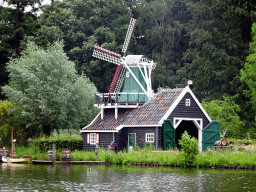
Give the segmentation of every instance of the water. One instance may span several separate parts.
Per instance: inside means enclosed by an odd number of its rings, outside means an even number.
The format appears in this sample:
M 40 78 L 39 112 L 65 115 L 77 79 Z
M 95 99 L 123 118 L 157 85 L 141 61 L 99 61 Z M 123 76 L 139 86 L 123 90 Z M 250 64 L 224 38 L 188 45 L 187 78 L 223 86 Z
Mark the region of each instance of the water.
M 158 167 L 142 167 L 122 166 L 110 165 L 112 166 L 96 165 L 91 166 L 87 165 L 28 165 L 14 164 L 10 165 L 4 164 L 0 164 L 0 191 L 183 191 L 240 191 L 256 191 L 256 171 L 234 170 L 219 170 L 211 169 L 207 170 L 201 169 L 189 169 Z

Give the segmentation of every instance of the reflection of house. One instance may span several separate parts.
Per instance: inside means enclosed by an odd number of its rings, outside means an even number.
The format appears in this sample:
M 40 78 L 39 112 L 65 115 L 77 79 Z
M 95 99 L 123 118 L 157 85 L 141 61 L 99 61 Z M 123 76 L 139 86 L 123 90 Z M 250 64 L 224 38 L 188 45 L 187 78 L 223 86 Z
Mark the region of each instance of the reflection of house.
M 212 120 L 206 112 L 189 87 L 189 86 L 184 88 L 168 89 L 162 90 L 147 102 L 140 106 L 121 105 L 116 104 L 108 108 L 105 104 L 98 105 L 101 109 L 101 113 L 87 126 L 81 130 L 83 137 L 83 150 L 89 150 L 94 149 L 97 143 L 98 144 L 106 149 L 108 145 L 114 145 L 116 150 L 120 150 L 136 144 L 140 147 L 142 147 L 146 144 L 153 144 L 156 149 L 161 148 L 166 149 L 172 147 L 176 147 L 180 138 L 182 133 L 186 130 L 190 135 L 195 137 L 198 139 L 200 148 L 205 150 L 209 147 L 213 146 L 214 142 L 220 139 L 220 123 Z

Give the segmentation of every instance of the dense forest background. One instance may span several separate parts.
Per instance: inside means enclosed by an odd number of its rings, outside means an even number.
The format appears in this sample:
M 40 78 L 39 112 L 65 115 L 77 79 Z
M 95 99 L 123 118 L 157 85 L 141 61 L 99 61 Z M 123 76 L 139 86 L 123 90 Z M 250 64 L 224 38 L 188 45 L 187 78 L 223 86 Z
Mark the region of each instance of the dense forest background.
M 19 58 L 22 51 L 26 49 L 28 42 L 33 41 L 36 45 L 47 48 L 48 44 L 63 40 L 64 50 L 70 60 L 74 62 L 78 74 L 85 74 L 96 87 L 99 92 L 108 92 L 116 67 L 112 64 L 98 60 L 92 57 L 93 45 L 97 45 L 120 54 L 131 16 L 139 20 L 127 54 L 143 54 L 156 62 L 157 66 L 153 74 L 153 88 L 156 92 L 160 88 L 171 87 L 184 87 L 189 79 L 193 80 L 193 91 L 197 97 L 208 111 L 213 119 L 224 121 L 222 129 L 229 129 L 232 136 L 244 138 L 248 131 L 254 138 L 256 126 L 255 121 L 256 113 L 250 92 L 251 88 L 246 81 L 249 77 L 241 79 L 241 70 L 246 72 L 245 65 L 247 57 L 253 52 L 249 45 L 253 39 L 252 27 L 256 19 L 255 9 L 256 4 L 255 0 L 141 0 L 72 0 L 54 1 L 49 5 L 41 6 L 41 0 L 3 0 L 14 6 L 11 8 L 0 6 L 0 77 L 1 86 L 8 84 L 8 73 L 5 68 L 10 59 Z M 25 12 L 27 6 L 32 6 L 31 11 Z M 1 98 L 6 99 L 2 93 Z

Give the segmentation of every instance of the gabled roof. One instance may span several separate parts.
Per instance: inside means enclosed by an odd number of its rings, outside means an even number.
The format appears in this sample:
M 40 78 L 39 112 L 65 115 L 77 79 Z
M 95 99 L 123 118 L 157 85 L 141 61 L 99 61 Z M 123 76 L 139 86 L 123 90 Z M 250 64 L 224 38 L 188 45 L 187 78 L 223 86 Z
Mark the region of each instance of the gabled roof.
M 148 127 L 152 126 L 155 127 L 162 126 L 164 120 L 167 119 L 172 112 L 179 103 L 186 93 L 189 92 L 201 110 L 205 115 L 207 119 L 211 122 L 211 119 L 202 106 L 189 87 L 190 86 L 184 87 L 186 88 L 165 89 L 162 90 L 157 94 L 151 100 L 140 107 L 135 109 L 131 108 L 118 108 L 118 117 L 119 118 L 115 119 L 115 108 L 105 108 L 104 113 L 103 120 L 100 114 L 86 127 L 82 128 L 81 132 L 117 132 L 124 127 Z
M 165 89 L 161 90 L 157 95 L 148 102 L 139 108 L 132 109 L 130 108 L 118 108 L 118 117 L 119 118 L 115 119 L 115 109 L 104 109 L 104 115 L 102 120 L 100 113 L 94 120 L 91 124 L 85 127 L 80 131 L 85 132 L 90 132 L 98 130 L 103 131 L 115 132 L 126 126 L 163 126 L 159 123 L 175 102 L 176 98 L 177 100 L 184 89 L 185 88 L 178 88 L 174 89 Z

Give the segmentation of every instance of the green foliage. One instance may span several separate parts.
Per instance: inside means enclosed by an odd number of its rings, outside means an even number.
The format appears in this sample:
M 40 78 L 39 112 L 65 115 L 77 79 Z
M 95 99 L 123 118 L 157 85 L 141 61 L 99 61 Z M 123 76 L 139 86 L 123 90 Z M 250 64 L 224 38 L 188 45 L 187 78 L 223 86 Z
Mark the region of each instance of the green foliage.
M 189 39 L 187 33 L 186 26 L 191 18 L 191 12 L 188 11 L 185 1 L 179 0 L 160 0 L 158 1 L 144 1 L 143 5 L 138 7 L 137 10 L 139 14 L 138 21 L 138 28 L 135 32 L 139 35 L 143 34 L 144 37 L 137 38 L 138 45 L 136 45 L 136 51 L 147 55 L 157 63 L 158 63 L 155 70 L 153 74 L 153 87 L 155 91 L 159 86 L 164 87 L 175 87 L 178 82 L 177 73 L 176 75 L 177 70 L 181 68 L 184 64 L 182 57 L 183 53 L 189 48 Z
M 82 150 L 82 143 L 83 141 L 80 135 L 75 135 L 73 136 L 67 136 L 55 137 L 51 137 L 45 138 L 45 137 L 37 139 L 34 140 L 34 143 L 38 146 L 41 151 L 45 151 L 52 150 L 53 143 L 54 144 L 56 144 L 56 149 L 61 150 L 68 149 L 72 151 L 75 150 Z
M 240 120 L 240 118 L 238 114 L 239 111 L 240 113 L 240 107 L 234 101 L 234 97 L 227 97 L 223 96 L 223 100 L 213 100 L 209 102 L 204 101 L 203 100 L 202 105 L 211 118 L 213 119 L 221 122 L 221 131 L 224 131 L 228 129 L 228 133 L 225 137 L 238 138 L 245 137 L 246 132 L 244 130 L 244 122 Z
M 0 101 L 0 147 L 9 145 L 11 141 L 11 131 L 13 127 L 13 136 L 17 141 L 17 143 L 21 143 L 26 141 L 29 137 L 33 137 L 38 135 L 38 132 L 32 128 L 26 128 L 25 124 L 17 118 L 18 116 L 21 112 L 21 107 L 16 105 L 13 103 L 7 100 L 3 101 Z
M 179 155 L 179 158 L 181 158 L 181 161 L 179 163 L 180 165 L 185 166 L 192 164 L 193 164 L 194 161 L 196 157 L 199 153 L 199 147 L 197 139 L 188 135 L 187 131 L 185 131 L 182 135 L 181 140 L 179 140 L 179 145 L 180 143 L 182 151 Z
M 29 43 L 27 48 L 19 59 L 12 59 L 8 64 L 7 69 L 10 74 L 10 84 L 3 87 L 3 91 L 8 98 L 22 107 L 22 110 L 18 117 L 29 127 L 39 127 L 45 134 L 49 135 L 53 128 L 77 128 L 82 125 L 88 124 L 89 121 L 96 115 L 97 111 L 93 106 L 94 99 L 94 95 L 97 91 L 95 87 L 85 75 L 80 76 L 76 74 L 75 66 L 73 62 L 68 61 L 67 57 L 63 50 L 63 45 L 58 42 L 51 45 L 45 50 L 37 46 L 33 43 Z
M 247 145 L 251 145 L 254 144 L 255 146 L 256 142 L 256 139 L 251 139 L 250 141 L 247 139 L 239 139 L 229 138 L 228 140 L 230 143 L 231 144 Z
M 52 4 L 43 6 L 39 21 L 41 25 L 41 29 L 38 30 L 38 36 L 29 37 L 29 39 L 33 40 L 39 45 L 44 45 L 48 42 L 53 42 L 59 39 L 64 39 L 64 49 L 70 59 L 75 62 L 77 70 L 79 74 L 85 73 L 95 85 L 100 92 L 107 92 L 114 74 L 116 66 L 112 64 L 106 64 L 106 62 L 100 61 L 92 57 L 93 45 L 98 45 L 110 50 L 120 53 L 125 37 L 131 15 L 130 11 L 126 5 L 122 1 L 116 0 L 99 0 L 93 1 L 72 0 L 68 1 L 54 1 Z
M 241 81 L 245 82 L 248 86 L 249 89 L 244 91 L 245 95 L 250 98 L 251 101 L 255 109 L 256 107 L 256 92 L 255 88 L 256 84 L 256 73 L 255 75 L 256 67 L 256 58 L 255 60 L 256 52 L 256 24 L 255 22 L 252 26 L 252 38 L 253 40 L 250 44 L 250 55 L 247 56 L 246 61 L 244 67 L 245 68 L 241 70 Z

